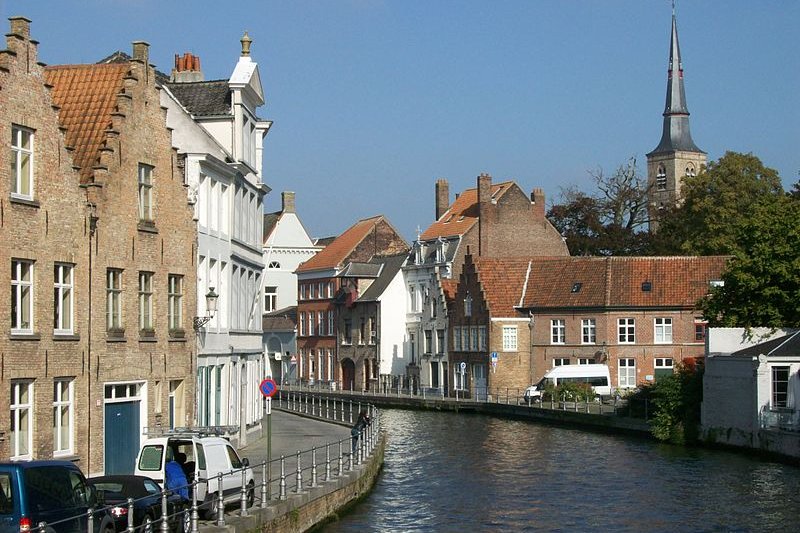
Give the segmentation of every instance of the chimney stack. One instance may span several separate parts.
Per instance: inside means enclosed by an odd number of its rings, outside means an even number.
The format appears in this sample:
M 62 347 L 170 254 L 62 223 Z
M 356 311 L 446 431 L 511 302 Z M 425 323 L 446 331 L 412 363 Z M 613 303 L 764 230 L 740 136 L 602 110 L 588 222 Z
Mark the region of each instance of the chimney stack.
M 441 178 L 436 181 L 435 188 L 435 220 L 439 220 L 449 208 L 449 185 L 447 180 Z
M 10 33 L 17 36 L 21 37 L 25 40 L 30 40 L 30 26 L 31 20 L 21 16 L 15 16 L 9 18 L 10 24 Z
M 295 213 L 295 192 L 288 191 L 284 191 L 282 194 L 282 213 Z
M 133 47 L 133 60 L 139 61 L 143 62 L 146 67 L 149 63 L 149 43 L 142 41 L 135 41 L 132 43 Z
M 489 232 L 493 216 L 492 205 L 492 179 L 490 175 L 482 172 L 477 179 L 477 194 L 479 218 L 478 221 L 478 256 L 488 255 L 489 251 Z
M 545 195 L 543 189 L 539 188 L 534 188 L 531 193 L 531 203 L 533 207 L 533 211 L 535 218 L 539 219 L 543 219 L 545 216 Z
M 185 52 L 183 56 L 175 55 L 175 64 L 170 77 L 170 81 L 180 83 L 204 81 L 204 77 L 201 69 L 199 56 L 196 56 L 189 52 Z

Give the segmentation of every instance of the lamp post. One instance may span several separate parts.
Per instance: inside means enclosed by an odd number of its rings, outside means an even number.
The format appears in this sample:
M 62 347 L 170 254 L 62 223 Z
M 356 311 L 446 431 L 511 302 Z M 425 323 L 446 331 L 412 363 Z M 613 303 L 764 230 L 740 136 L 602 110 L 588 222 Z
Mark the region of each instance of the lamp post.
M 210 287 L 208 292 L 205 296 L 206 302 L 206 316 L 200 317 L 197 316 L 193 317 L 193 330 L 198 331 L 204 326 L 214 317 L 217 309 L 217 302 L 219 295 L 214 292 L 214 287 Z

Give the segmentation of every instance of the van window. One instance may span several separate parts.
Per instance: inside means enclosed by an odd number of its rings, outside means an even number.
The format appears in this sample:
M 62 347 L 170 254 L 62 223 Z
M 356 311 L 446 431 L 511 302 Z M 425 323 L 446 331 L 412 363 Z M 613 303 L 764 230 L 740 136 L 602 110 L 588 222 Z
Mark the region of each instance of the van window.
M 206 459 L 204 449 L 202 444 L 197 443 L 197 466 L 199 470 L 206 470 Z
M 3 473 L 0 473 L 0 514 L 12 514 L 14 509 L 14 504 L 12 491 L 11 474 L 7 472 Z
M 233 447 L 229 445 L 226 446 L 232 468 L 235 469 L 242 468 L 242 463 Z
M 147 445 L 141 451 L 138 469 L 142 471 L 160 471 L 162 467 L 162 463 L 163 445 Z
M 62 467 L 52 466 L 44 466 L 40 467 L 33 467 L 25 469 L 24 474 L 25 484 L 31 509 L 39 511 L 73 508 L 85 504 L 85 487 L 81 480 L 76 481 L 71 474 L 75 473 Z M 78 491 L 82 485 L 83 494 Z

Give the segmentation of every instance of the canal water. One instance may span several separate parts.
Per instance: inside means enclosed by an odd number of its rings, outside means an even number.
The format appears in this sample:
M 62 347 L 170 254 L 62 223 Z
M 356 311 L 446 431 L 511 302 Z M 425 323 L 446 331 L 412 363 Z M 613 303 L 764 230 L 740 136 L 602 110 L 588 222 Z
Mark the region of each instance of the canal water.
M 602 434 L 523 421 L 505 420 L 480 415 L 421 411 L 384 410 L 383 423 L 389 436 L 383 471 L 369 496 L 341 519 L 325 527 L 324 532 L 427 532 L 472 531 L 735 532 L 800 531 L 800 468 L 757 460 L 740 454 L 670 446 L 635 437 Z

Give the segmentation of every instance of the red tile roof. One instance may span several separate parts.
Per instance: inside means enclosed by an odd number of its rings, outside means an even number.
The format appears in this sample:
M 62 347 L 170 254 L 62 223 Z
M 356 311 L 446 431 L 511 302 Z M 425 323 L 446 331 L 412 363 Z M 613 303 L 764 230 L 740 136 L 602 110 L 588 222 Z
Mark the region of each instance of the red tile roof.
M 721 279 L 722 272 L 729 257 L 724 256 L 684 257 L 582 257 L 533 259 L 523 306 L 531 308 L 618 307 L 678 307 L 693 308 L 698 300 L 709 292 L 709 281 Z M 645 282 L 649 283 L 649 290 L 642 290 Z
M 374 217 L 361 220 L 357 222 L 314 256 L 297 268 L 297 272 L 305 272 L 309 271 L 339 268 L 351 253 L 372 230 L 377 223 L 384 218 L 380 215 Z
M 457 280 L 447 279 L 443 279 L 440 281 L 444 296 L 446 301 L 451 302 L 454 300 L 456 295 L 458 284 Z
M 448 210 L 420 236 L 420 240 L 429 240 L 444 237 L 462 235 L 468 231 L 477 221 L 479 217 L 478 200 L 478 191 L 476 187 L 466 190 L 458 196 Z M 509 181 L 491 185 L 492 197 L 499 198 L 509 189 L 513 182 Z
M 111 113 L 115 111 L 117 102 L 117 95 L 122 91 L 123 79 L 130 70 L 128 63 L 113 63 L 111 64 L 67 65 L 47 67 L 45 71 L 47 83 L 53 86 L 51 93 L 55 104 L 61 107 L 59 114 L 59 122 L 66 130 L 66 145 L 75 149 L 74 161 L 80 168 L 81 182 L 91 181 L 92 169 L 99 159 L 99 149 L 105 144 L 105 133 L 112 123 Z
M 490 314 L 494 316 L 512 317 L 518 313 L 515 308 L 520 305 L 527 275 L 532 258 L 484 258 L 474 258 L 476 270 Z

